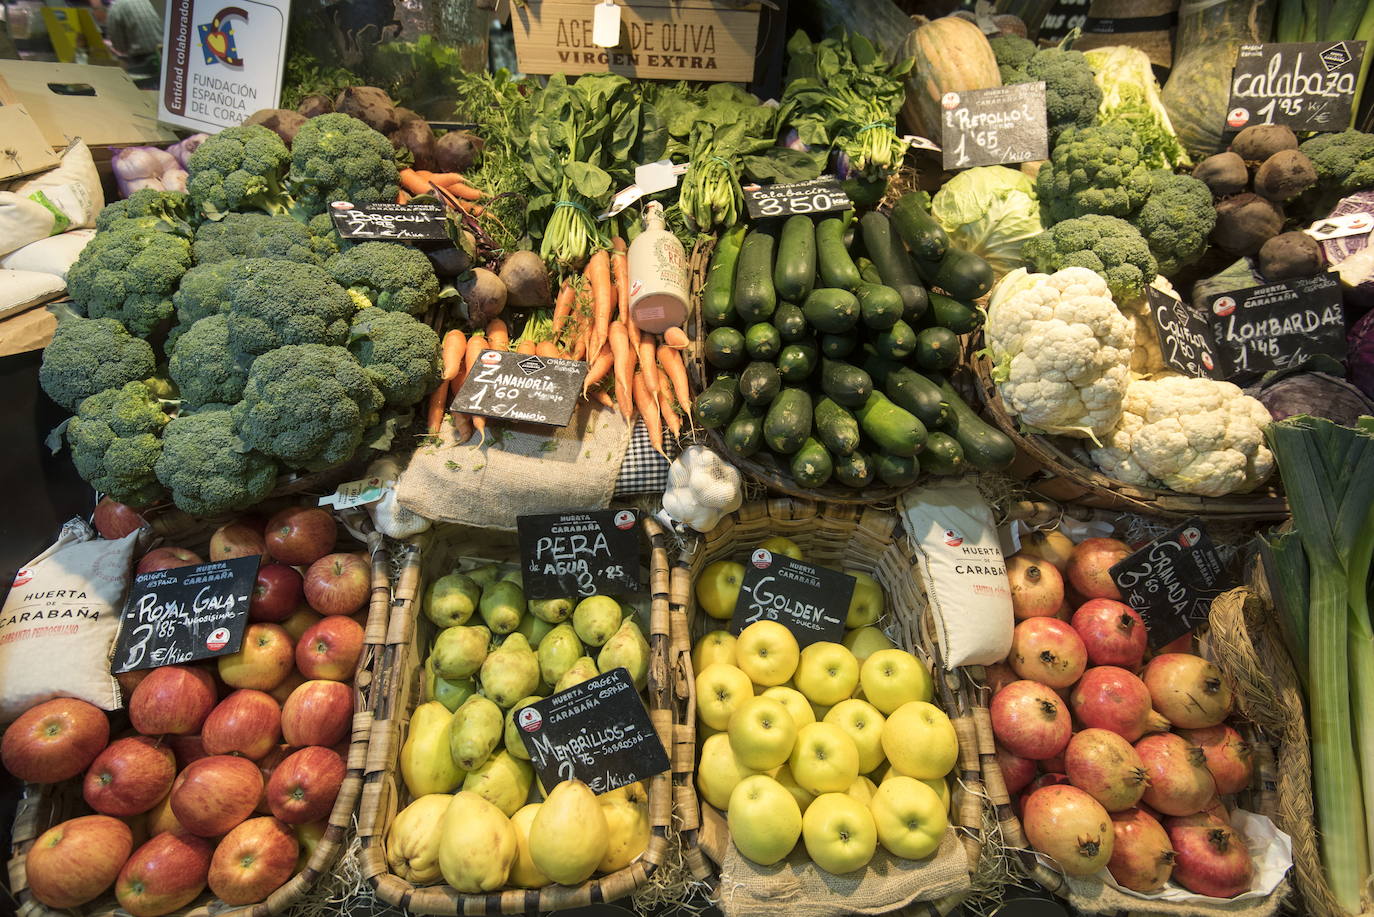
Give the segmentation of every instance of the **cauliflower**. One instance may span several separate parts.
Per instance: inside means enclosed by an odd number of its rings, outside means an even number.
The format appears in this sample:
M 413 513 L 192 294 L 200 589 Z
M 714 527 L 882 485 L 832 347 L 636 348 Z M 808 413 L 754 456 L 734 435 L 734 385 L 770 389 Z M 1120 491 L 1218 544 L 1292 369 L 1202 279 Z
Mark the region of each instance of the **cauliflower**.
M 1071 267 L 1047 275 L 1018 270 L 1008 274 L 991 294 L 985 335 L 999 394 L 1023 424 L 1040 432 L 1096 439 L 1116 428 L 1130 374 L 1129 364 L 1134 344 L 1133 322 L 1116 308 L 1104 279 L 1087 268 Z
M 1229 382 L 1172 375 L 1157 379 L 1133 381 L 1127 389 L 1120 422 L 1099 447 L 1089 449 L 1092 460 L 1104 473 L 1128 483 L 1149 485 L 1157 483 L 1178 492 L 1208 497 L 1251 491 L 1266 480 L 1273 470 L 1274 457 L 1264 443 L 1263 430 L 1272 420 L 1263 404 Z

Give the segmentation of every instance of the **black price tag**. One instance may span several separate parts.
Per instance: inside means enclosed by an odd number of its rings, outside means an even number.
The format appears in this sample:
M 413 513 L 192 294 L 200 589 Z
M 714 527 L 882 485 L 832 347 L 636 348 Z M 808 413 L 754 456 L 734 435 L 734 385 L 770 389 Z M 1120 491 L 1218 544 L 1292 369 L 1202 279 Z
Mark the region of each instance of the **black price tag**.
M 260 559 L 259 555 L 136 575 L 124 609 L 111 669 L 114 674 L 140 669 L 186 663 L 236 652 L 241 645 Z
M 854 204 L 841 187 L 839 182 L 834 176 L 822 176 L 815 179 L 794 183 L 744 187 L 743 194 L 748 216 L 753 219 L 850 210 Z
M 1190 632 L 1207 619 L 1212 599 L 1226 589 L 1222 581 L 1222 564 L 1200 519 L 1192 518 L 1114 565 L 1109 572 L 1123 596 L 1123 602 L 1138 612 L 1147 626 L 1150 646 L 1156 649 Z
M 582 390 L 582 383 L 588 368 L 586 362 L 544 357 L 510 351 L 484 350 L 451 402 L 449 411 L 562 427 L 569 423 Z
M 532 599 L 583 598 L 597 594 L 635 592 L 640 589 L 639 570 L 640 542 L 637 513 L 632 510 L 605 510 L 579 513 L 524 515 L 517 517 L 518 536 L 522 560 L 522 580 L 526 597 Z
M 522 740 L 542 785 L 550 791 L 560 782 L 576 778 L 589 786 L 594 793 L 603 793 L 658 775 L 670 767 L 665 749 L 627 670 L 623 667 L 576 685 L 516 712 L 516 719 Z
M 943 166 L 946 170 L 1043 160 L 1049 157 L 1044 81 L 988 89 L 948 92 L 941 98 Z
M 760 547 L 752 553 L 747 564 L 731 621 L 731 632 L 737 634 L 749 625 L 761 620 L 775 620 L 787 626 L 802 647 L 817 642 L 837 642 L 843 637 L 844 627 L 856 582 L 854 577 L 832 570 L 815 566 Z
M 331 217 L 335 228 L 342 238 L 349 239 L 397 241 L 445 241 L 449 239 L 445 208 L 439 204 L 421 203 L 403 204 L 379 203 L 356 206 L 348 202 L 336 201 L 330 205 Z
M 1159 334 L 1163 358 L 1169 366 L 1188 376 L 1218 378 L 1217 360 L 1212 340 L 1211 327 L 1206 317 L 1192 309 L 1188 304 L 1154 287 L 1147 287 L 1147 295 L 1152 317 Z
M 1233 73 L 1226 125 L 1228 130 L 1237 131 L 1252 124 L 1282 124 L 1298 131 L 1342 131 L 1349 126 L 1353 98 L 1365 49 L 1365 41 L 1247 44 L 1240 47 Z
M 1215 354 L 1222 370 L 1222 378 L 1286 369 L 1300 364 L 1316 354 L 1326 354 L 1343 360 L 1347 352 L 1345 318 L 1339 281 L 1334 273 L 1328 272 L 1215 295 L 1206 300 Z

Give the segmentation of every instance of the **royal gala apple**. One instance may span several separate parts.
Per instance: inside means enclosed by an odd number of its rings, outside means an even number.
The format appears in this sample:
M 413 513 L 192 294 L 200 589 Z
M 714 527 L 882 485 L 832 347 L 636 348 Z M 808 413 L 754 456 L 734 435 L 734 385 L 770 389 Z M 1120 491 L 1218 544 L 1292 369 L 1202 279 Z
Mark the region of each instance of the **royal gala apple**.
M 353 711 L 353 696 L 351 686 L 340 682 L 323 680 L 311 680 L 304 683 L 293 692 L 283 706 L 282 721 L 283 737 L 287 744 L 298 746 L 320 745 L 332 746 L 344 740 L 349 733 Z
M 135 570 L 135 575 L 191 565 L 197 565 L 204 562 L 200 556 L 193 552 L 183 548 L 175 547 L 159 547 L 150 551 L 141 558 Z
M 307 680 L 299 671 L 293 670 L 277 687 L 268 692 L 280 704 L 284 704 L 291 694 L 302 684 Z
M 255 586 L 250 599 L 249 620 L 280 623 L 290 617 L 301 603 L 303 596 L 303 578 L 295 568 L 285 564 L 276 563 L 262 565 L 257 572 Z
M 169 793 L 144 815 L 145 821 L 144 825 L 149 837 L 168 831 L 180 831 L 185 830 L 171 809 L 171 794 L 169 789 Z
M 330 814 L 345 775 L 346 768 L 343 759 L 333 750 L 318 746 L 310 746 L 291 753 L 274 768 L 266 789 L 268 805 L 273 815 L 287 824 L 303 824 L 327 818 Z
M 212 854 L 212 844 L 203 838 L 184 832 L 168 832 L 156 836 L 137 849 L 121 869 L 115 884 L 116 897 L 120 905 L 135 917 L 159 917 L 181 908 L 195 899 L 205 887 Z
M 97 505 L 93 514 L 94 527 L 103 539 L 118 540 L 144 527 L 147 523 L 138 512 L 128 505 L 117 502 L 105 496 Z
M 312 626 L 323 617 L 308 605 L 303 598 L 290 616 L 280 623 L 290 636 L 294 642 L 299 641 L 300 637 Z
M 135 736 L 116 740 L 97 756 L 87 771 L 83 784 L 83 797 L 90 808 L 101 814 L 122 817 L 132 816 L 148 811 L 166 794 L 176 775 L 174 754 L 155 740 L 144 736 Z
M 263 789 L 254 812 L 261 814 L 272 814 L 267 798 L 267 789 L 270 783 L 270 779 L 276 767 L 297 749 L 284 744 L 280 744 L 272 749 L 264 756 L 256 761 L 263 778 Z
M 229 905 L 246 905 L 263 901 L 291 877 L 298 858 L 298 841 L 288 826 L 272 816 L 248 819 L 230 831 L 216 847 L 208 872 L 208 884 L 214 895 Z
M 128 701 L 130 721 L 134 728 L 145 735 L 188 735 L 197 733 L 218 699 L 213 678 L 207 670 L 192 666 L 166 666 L 154 670 L 138 684 Z
M 29 889 L 38 901 L 53 909 L 75 908 L 97 898 L 113 883 L 132 850 L 133 840 L 129 827 L 119 819 L 104 815 L 92 815 L 71 819 L 54 826 L 38 837 L 27 854 L 25 865 Z
M 207 718 L 202 729 L 202 741 L 207 755 L 239 754 L 250 759 L 257 760 L 268 754 L 279 743 L 281 732 L 281 710 L 278 702 L 265 692 L 251 689 L 240 689 L 231 694 L 219 703 Z
M 322 619 L 305 632 L 296 644 L 295 657 L 297 669 L 307 679 L 348 681 L 353 678 L 362 650 L 364 635 L 364 627 L 351 617 L 333 615 Z
M 295 825 L 291 827 L 297 839 L 299 846 L 299 854 L 295 869 L 297 873 L 303 870 L 310 862 L 316 850 L 328 829 L 328 823 L 322 820 L 301 825 Z
M 255 763 L 243 757 L 219 755 L 207 757 L 193 763 L 178 775 L 172 789 L 171 804 L 174 814 L 188 832 L 202 837 L 219 837 L 252 815 L 260 797 L 263 785 L 261 772 Z
M 312 563 L 306 573 L 304 581 L 304 594 L 309 605 L 323 615 L 352 615 L 366 604 L 371 589 L 370 566 L 365 555 L 352 553 L 334 553 L 321 558 Z
M 337 526 L 333 517 L 328 511 L 317 507 L 290 507 L 279 512 L 268 521 L 266 528 L 266 542 L 269 553 L 275 560 L 292 565 L 309 565 L 332 551 L 337 539 Z
M 90 703 L 75 698 L 57 698 L 30 708 L 9 726 L 0 740 L 0 757 L 6 770 L 23 781 L 34 783 L 54 783 L 71 778 L 85 771 L 107 744 L 109 737 L 109 722 L 105 713 Z
M 218 675 L 232 688 L 249 688 L 261 691 L 270 691 L 282 682 L 293 669 L 295 656 L 291 637 L 281 625 L 269 623 L 249 624 L 245 630 L 240 648 L 237 652 L 217 657 Z
M 172 750 L 175 756 L 177 771 L 182 770 L 192 762 L 206 756 L 206 752 L 200 735 L 192 735 L 188 736 L 168 736 L 163 738 L 163 744 Z
M 241 521 L 235 521 L 220 527 L 212 535 L 210 540 L 209 559 L 213 561 L 222 561 L 236 558 L 267 555 L 263 532 Z

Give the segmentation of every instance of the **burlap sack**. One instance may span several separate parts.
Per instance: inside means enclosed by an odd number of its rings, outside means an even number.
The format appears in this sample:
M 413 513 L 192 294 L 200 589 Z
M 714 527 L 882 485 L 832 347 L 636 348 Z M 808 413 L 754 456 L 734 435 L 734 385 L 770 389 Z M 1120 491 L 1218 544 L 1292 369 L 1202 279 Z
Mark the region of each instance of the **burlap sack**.
M 604 508 L 609 504 L 632 431 L 618 412 L 601 406 L 580 405 L 567 427 L 553 429 L 528 425 L 504 425 L 489 421 L 485 444 L 476 436 L 467 444 L 456 443 L 452 426 L 445 423 L 438 446 L 423 446 L 415 452 L 396 484 L 397 501 L 405 508 L 435 521 L 514 531 L 518 515 Z
M 1143 899 L 1127 895 L 1101 882 L 1086 880 L 1069 879 L 1067 900 L 1077 910 L 1086 914 L 1114 915 L 1114 917 L 1197 917 L 1201 914 L 1224 914 L 1230 917 L 1270 917 L 1277 912 L 1290 891 L 1289 882 L 1286 878 L 1274 893 L 1264 898 L 1253 898 L 1240 901 L 1227 901 L 1223 899 L 1208 899 L 1205 912 L 1194 903 Z

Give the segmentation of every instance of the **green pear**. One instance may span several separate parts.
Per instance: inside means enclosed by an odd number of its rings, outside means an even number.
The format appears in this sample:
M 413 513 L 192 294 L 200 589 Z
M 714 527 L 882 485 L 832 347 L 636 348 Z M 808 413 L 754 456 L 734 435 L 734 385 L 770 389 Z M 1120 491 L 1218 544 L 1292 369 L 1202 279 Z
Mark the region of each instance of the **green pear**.
M 521 699 L 514 704 L 506 714 L 504 732 L 504 748 L 512 755 L 523 760 L 529 760 L 530 757 L 521 737 L 522 730 L 516 720 L 517 713 L 523 708 L 544 699 L 541 695 L 531 695 Z
M 462 785 L 462 790 L 476 793 L 489 801 L 509 817 L 525 804 L 533 778 L 533 768 L 528 762 L 512 755 L 504 750 L 493 752 L 484 764 L 467 774 Z
M 537 649 L 544 637 L 553 629 L 554 625 L 533 615 L 524 615 L 516 632 L 523 635 L 532 648 Z
M 529 837 L 530 855 L 535 865 L 553 881 L 574 886 L 584 881 L 594 873 L 609 847 L 609 827 L 599 800 L 583 782 L 570 780 L 558 784 L 548 795 L 530 826 Z
M 568 624 L 562 624 L 553 628 L 540 643 L 538 658 L 542 680 L 549 685 L 555 685 L 563 675 L 584 654 L 584 648 L 573 627 Z
M 590 596 L 581 601 L 573 611 L 573 625 L 579 638 L 585 644 L 592 646 L 603 646 L 619 627 L 623 616 L 620 604 L 612 596 Z
M 557 624 L 564 622 L 571 616 L 573 609 L 573 604 L 571 600 L 566 598 L 531 600 L 527 603 L 529 613 L 548 623 Z
M 460 679 L 469 677 L 479 671 L 488 653 L 491 641 L 491 632 L 486 626 L 457 626 L 443 629 L 436 639 L 430 655 L 435 673 L 445 679 Z
M 522 697 L 529 696 L 538 685 L 540 674 L 538 659 L 522 634 L 513 633 L 494 651 L 488 655 L 481 668 L 481 682 L 484 694 L 503 709 L 507 709 Z
M 501 577 L 501 581 L 510 582 L 518 586 L 523 590 L 523 575 L 521 569 L 515 568 L 504 573 Z
M 467 571 L 467 575 L 472 579 L 484 590 L 499 580 L 502 574 L 502 568 L 493 564 L 489 564 Z
M 603 646 L 597 660 L 599 671 L 603 674 L 622 666 L 627 669 L 637 689 L 642 690 L 646 684 L 649 660 L 649 645 L 633 618 L 626 618 L 615 633 Z
M 590 679 L 597 677 L 599 673 L 595 661 L 589 656 L 583 656 L 577 660 L 572 667 L 568 669 L 555 686 L 555 693 L 560 692 Z
M 482 589 L 473 579 L 461 573 L 454 572 L 433 581 L 426 592 L 424 603 L 424 613 L 428 619 L 440 628 L 466 624 L 478 607 Z
M 481 766 L 503 738 L 504 717 L 500 708 L 492 700 L 474 694 L 454 713 L 450 728 L 450 751 L 454 761 L 466 771 L 471 771 Z
M 517 584 L 502 580 L 484 589 L 479 606 L 481 616 L 495 634 L 510 634 L 518 628 L 526 604 L 523 592 Z
M 470 697 L 476 693 L 476 685 L 472 678 L 446 679 L 438 675 L 433 666 L 433 656 L 426 659 L 426 667 L 425 700 L 438 701 L 451 711 L 455 711 Z

